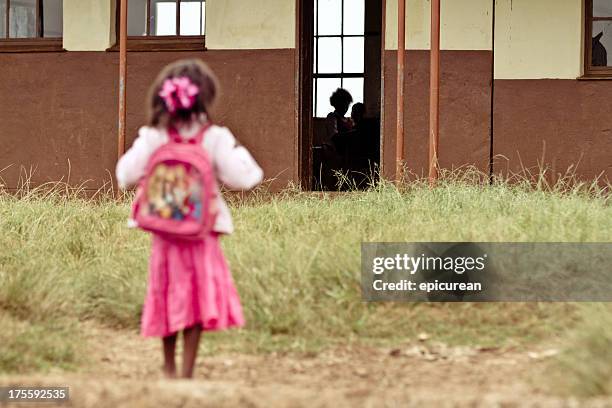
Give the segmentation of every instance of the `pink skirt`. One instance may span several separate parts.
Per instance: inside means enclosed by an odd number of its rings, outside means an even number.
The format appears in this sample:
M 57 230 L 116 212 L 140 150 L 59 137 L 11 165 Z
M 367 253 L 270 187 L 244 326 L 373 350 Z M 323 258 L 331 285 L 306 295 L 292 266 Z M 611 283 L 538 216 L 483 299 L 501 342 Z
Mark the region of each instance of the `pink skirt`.
M 180 241 L 153 235 L 149 271 L 149 281 L 143 310 L 141 331 L 143 336 L 153 336 L 164 337 L 198 324 L 205 330 L 211 331 L 243 326 L 244 320 L 240 301 L 231 274 L 219 243 L 219 234 L 213 233 L 203 240 L 197 241 Z

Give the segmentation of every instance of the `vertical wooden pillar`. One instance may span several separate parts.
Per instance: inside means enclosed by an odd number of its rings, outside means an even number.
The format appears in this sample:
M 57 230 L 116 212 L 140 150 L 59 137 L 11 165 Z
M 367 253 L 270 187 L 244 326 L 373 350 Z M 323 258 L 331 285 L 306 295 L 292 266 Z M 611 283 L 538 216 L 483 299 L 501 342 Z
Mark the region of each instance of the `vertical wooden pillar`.
M 398 38 L 397 61 L 397 101 L 396 105 L 397 111 L 396 138 L 396 180 L 399 181 L 402 179 L 404 163 L 404 72 L 405 50 L 405 0 L 398 0 Z
M 431 0 L 431 34 L 430 57 L 430 115 L 429 138 L 429 181 L 432 186 L 438 180 L 438 156 L 439 134 L 439 96 L 440 74 L 440 0 Z
M 125 150 L 126 126 L 126 97 L 127 91 L 126 87 L 127 71 L 127 22 L 128 0 L 120 0 L 120 39 L 119 43 L 120 49 L 119 56 L 120 60 L 119 67 L 119 98 L 118 121 L 118 158 L 124 154 Z

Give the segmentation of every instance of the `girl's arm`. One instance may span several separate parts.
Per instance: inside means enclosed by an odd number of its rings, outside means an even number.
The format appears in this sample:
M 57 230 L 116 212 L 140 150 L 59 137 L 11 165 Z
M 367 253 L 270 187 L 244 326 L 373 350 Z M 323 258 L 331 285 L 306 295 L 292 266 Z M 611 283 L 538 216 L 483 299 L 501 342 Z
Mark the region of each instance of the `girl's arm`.
M 236 139 L 227 128 L 217 128 L 218 134 L 214 149 L 213 160 L 217 171 L 219 180 L 228 188 L 234 190 L 246 190 L 251 189 L 260 183 L 263 178 L 263 172 L 246 148 L 237 144 Z
M 121 189 L 125 189 L 138 183 L 139 179 L 144 176 L 145 171 L 148 160 L 153 153 L 163 142 L 160 136 L 159 131 L 153 128 L 143 127 L 139 131 L 139 135 L 131 147 L 118 161 L 116 169 L 116 176 L 118 184 Z

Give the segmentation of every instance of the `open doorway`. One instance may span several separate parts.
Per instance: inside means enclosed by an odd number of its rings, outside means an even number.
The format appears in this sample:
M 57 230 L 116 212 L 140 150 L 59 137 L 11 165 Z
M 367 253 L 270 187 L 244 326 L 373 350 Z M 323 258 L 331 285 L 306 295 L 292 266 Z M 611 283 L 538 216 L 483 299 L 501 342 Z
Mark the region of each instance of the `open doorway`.
M 377 0 L 302 0 L 300 10 L 300 126 L 300 161 L 302 183 L 312 190 L 341 190 L 347 188 L 364 188 L 377 173 L 380 160 L 381 76 L 381 56 L 384 2 Z

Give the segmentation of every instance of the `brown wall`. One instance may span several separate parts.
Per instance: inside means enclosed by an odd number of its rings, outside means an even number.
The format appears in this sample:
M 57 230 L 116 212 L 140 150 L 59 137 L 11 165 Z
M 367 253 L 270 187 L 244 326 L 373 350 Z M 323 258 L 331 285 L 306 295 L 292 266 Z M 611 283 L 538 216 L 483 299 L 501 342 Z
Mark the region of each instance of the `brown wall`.
M 36 183 L 66 179 L 70 171 L 72 184 L 89 180 L 88 188 L 97 188 L 114 170 L 116 150 L 118 54 L 110 52 L 66 52 L 68 53 L 0 54 L 0 96 L 0 175 L 9 187 L 16 187 L 20 173 L 20 165 L 37 170 L 32 180 Z M 494 153 L 505 158 L 496 160 L 495 171 L 536 167 L 541 159 L 554 172 L 564 172 L 570 165 L 578 163 L 578 174 L 583 178 L 592 178 L 603 172 L 612 179 L 612 105 L 608 102 L 612 91 L 612 82 L 603 81 L 545 80 L 495 80 Z M 219 76 L 223 91 L 214 119 L 218 123 L 228 126 L 249 149 L 264 168 L 267 177 L 277 177 L 276 186 L 283 186 L 296 175 L 295 152 L 296 144 L 294 50 L 228 50 L 199 52 L 129 53 L 128 104 L 128 147 L 134 139 L 138 126 L 144 123 L 144 99 L 148 86 L 162 66 L 179 58 L 200 57 L 210 64 Z M 442 51 L 440 159 L 442 167 L 449 168 L 472 163 L 486 172 L 489 160 L 490 90 L 491 53 L 487 51 Z M 406 137 L 405 152 L 408 165 L 417 175 L 425 174 L 427 164 L 429 57 L 428 51 L 408 51 L 406 57 Z M 384 145 L 385 175 L 393 177 L 395 150 L 395 51 L 385 51 Z
M 582 180 L 591 180 L 603 174 L 603 180 L 612 178 L 612 105 L 609 100 L 612 93 L 612 82 L 607 81 L 541 80 L 495 80 L 493 153 L 495 157 L 494 172 L 520 172 L 525 169 L 535 173 L 542 164 L 554 176 L 565 173 L 571 167 Z M 491 66 L 491 53 L 487 51 L 442 51 L 441 64 L 441 98 L 440 161 L 443 168 L 452 168 L 467 164 L 473 165 L 486 172 L 490 156 Z M 429 53 L 425 51 L 407 51 L 405 77 L 405 157 L 410 170 L 420 176 L 426 175 L 428 154 L 429 96 Z M 389 178 L 394 175 L 396 110 L 396 51 L 385 51 L 385 96 L 384 147 L 385 173 Z
M 440 165 L 445 168 L 454 168 L 468 164 L 476 166 L 484 171 L 488 171 L 490 151 L 490 120 L 491 98 L 490 82 L 491 74 L 491 53 L 487 51 L 441 51 L 440 138 Z M 405 127 L 405 155 L 406 163 L 410 170 L 420 176 L 427 175 L 428 157 L 429 107 L 429 51 L 406 51 L 405 66 L 405 109 L 404 113 Z M 384 104 L 384 172 L 389 178 L 394 175 L 396 119 L 396 51 L 385 51 Z
M 28 54 L 0 54 L 0 64 L 3 74 L 0 78 L 0 141 L 2 148 L 0 155 L 0 169 L 9 167 L 0 174 L 9 187 L 16 187 L 20 174 L 20 166 L 35 170 L 32 181 L 37 184 L 50 180 L 68 179 L 70 162 L 71 181 L 75 183 L 88 179 L 94 179 L 97 184 L 107 176 L 105 170 L 113 167 L 116 144 L 116 78 L 117 66 L 116 59 L 105 53 L 34 53 Z
M 495 172 L 504 172 L 509 169 L 516 172 L 521 171 L 523 167 L 532 171 L 536 170 L 540 161 L 555 175 L 564 172 L 572 165 L 577 165 L 576 172 L 582 179 L 593 179 L 603 172 L 605 177 L 612 180 L 612 105 L 609 100 L 612 93 L 612 82 L 605 81 L 549 80 L 495 80 L 494 142 L 495 164 Z
M 21 166 L 37 169 L 31 181 L 37 183 L 67 179 L 70 161 L 70 181 L 74 184 L 89 180 L 87 188 L 96 188 L 113 173 L 116 158 L 118 53 L 109 52 L 67 52 L 61 53 L 18 54 L 0 54 L 0 64 L 3 74 L 0 78 L 0 141 L 2 148 L 0 155 L 0 170 L 6 168 L 0 175 L 9 187 L 17 186 Z M 194 57 L 203 58 L 217 74 L 222 86 L 222 95 L 214 115 L 215 121 L 230 128 L 243 144 L 249 148 L 263 167 L 267 178 L 277 177 L 277 185 L 284 185 L 295 176 L 295 107 L 294 50 L 236 50 L 208 51 L 196 53 L 174 52 L 128 53 L 128 146 L 133 142 L 137 129 L 145 121 L 144 101 L 148 86 L 163 66 L 176 59 Z

